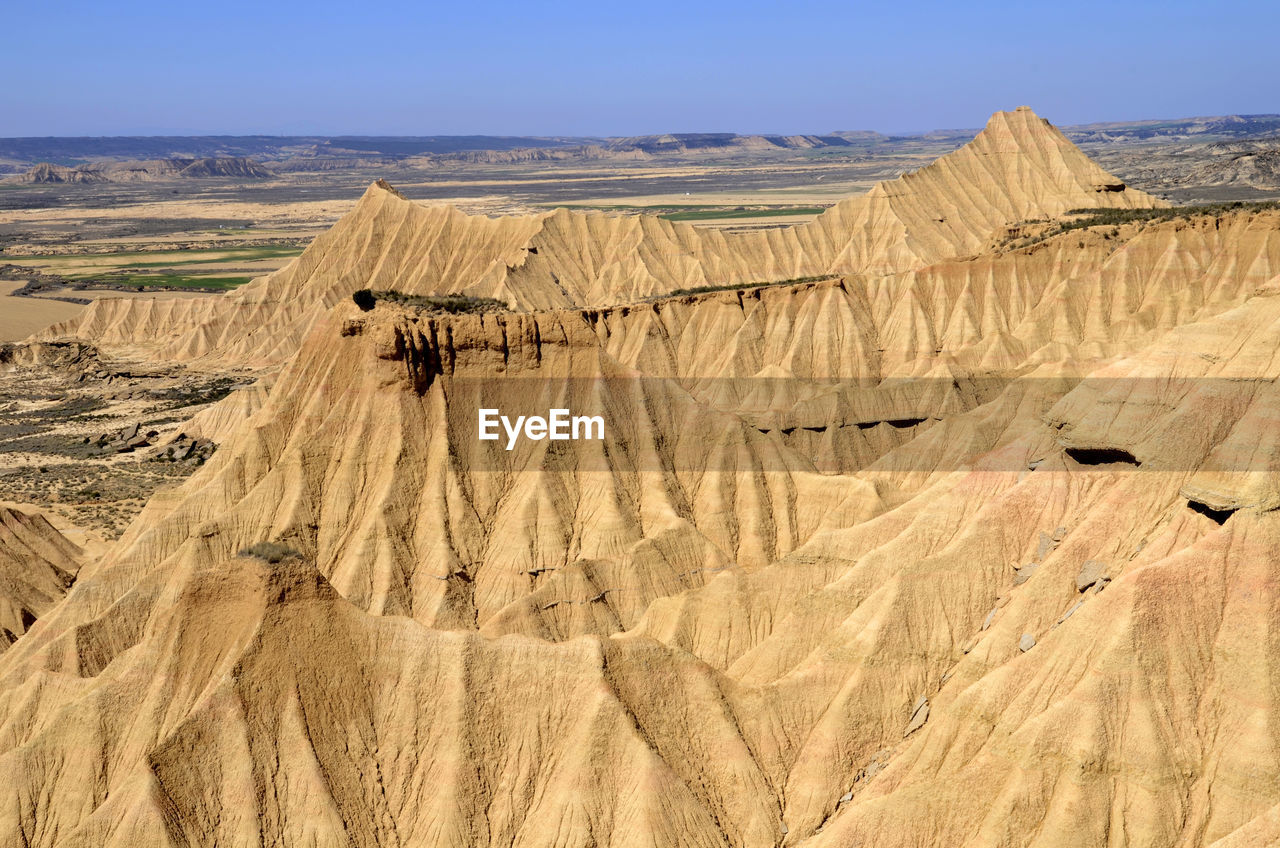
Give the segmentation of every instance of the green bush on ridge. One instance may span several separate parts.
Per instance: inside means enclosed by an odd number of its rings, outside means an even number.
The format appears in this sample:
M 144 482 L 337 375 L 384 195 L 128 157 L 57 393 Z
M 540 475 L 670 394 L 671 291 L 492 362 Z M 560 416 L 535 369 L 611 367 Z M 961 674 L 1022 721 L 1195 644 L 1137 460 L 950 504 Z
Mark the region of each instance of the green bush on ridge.
M 378 300 L 410 307 L 442 311 L 453 314 L 462 313 L 477 313 L 509 310 L 507 304 L 499 300 L 492 298 L 452 294 L 444 295 L 412 295 L 394 290 L 373 291 L 368 289 L 361 289 L 352 294 L 353 302 L 363 311 L 368 311 L 374 308 Z

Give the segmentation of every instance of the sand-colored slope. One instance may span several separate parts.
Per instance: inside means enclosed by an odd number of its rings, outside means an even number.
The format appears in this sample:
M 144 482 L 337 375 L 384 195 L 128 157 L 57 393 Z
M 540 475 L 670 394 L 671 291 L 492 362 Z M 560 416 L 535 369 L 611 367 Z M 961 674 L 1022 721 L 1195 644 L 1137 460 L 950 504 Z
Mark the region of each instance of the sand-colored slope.
M 1049 217 L 1077 207 L 1142 208 L 1160 203 L 1105 173 L 1047 122 L 1025 108 L 996 114 L 972 143 L 920 171 L 879 185 L 866 195 L 845 200 L 811 222 L 791 228 L 732 234 L 646 216 L 620 217 L 561 210 L 543 215 L 492 219 L 465 215 L 450 207 L 423 207 L 410 203 L 383 182 L 374 183 L 354 210 L 289 266 L 240 290 L 233 297 L 154 308 L 107 300 L 93 304 L 80 321 L 55 327 L 51 333 L 90 337 L 100 344 L 140 347 L 167 359 L 215 358 L 273 363 L 291 354 L 325 309 L 362 287 L 422 294 L 458 293 L 502 299 L 520 310 L 624 303 L 686 287 L 850 274 L 881 276 L 977 252 L 1000 226 L 1031 218 Z
M 294 266 L 233 299 L 253 333 L 206 312 L 201 332 L 172 335 L 192 355 L 285 360 L 277 378 L 209 415 L 222 447 L 183 487 L 156 495 L 109 554 L 85 567 L 71 592 L 0 657 L 0 800 L 0 840 L 35 846 L 164 844 L 921 846 L 1267 846 L 1280 834 L 1274 574 L 1280 552 L 1273 382 L 1280 377 L 1280 214 L 1251 212 L 1056 236 L 1026 249 L 973 255 L 1001 222 L 1077 205 L 1080 192 L 1127 198 L 1021 111 L 996 118 L 964 156 L 900 182 L 912 191 L 873 200 L 881 223 L 934 214 L 902 197 L 932 197 L 942 219 L 875 255 L 901 267 L 862 269 L 839 280 L 619 304 L 452 317 L 383 303 L 361 313 L 347 295 L 357 281 L 411 280 L 415 269 L 537 291 L 536 281 L 569 266 L 583 286 L 623 261 L 609 259 L 607 219 L 553 213 L 508 241 L 510 223 L 423 210 L 381 189 Z M 475 440 L 475 408 L 490 403 L 533 411 L 560 404 L 606 418 L 602 442 L 497 444 Z M 236 554 L 263 540 L 296 550 L 275 563 Z M 440 244 L 475 244 L 456 276 Z M 1034 129 L 1036 168 L 1008 165 Z M 943 207 L 948 184 L 976 208 Z M 629 268 L 648 250 L 643 220 Z
M 937 664 L 933 674 L 950 678 L 939 687 L 928 724 L 879 779 L 833 820 L 815 845 L 903 845 L 943 830 L 965 845 L 995 845 L 1017 835 L 1033 845 L 1107 844 L 1117 831 L 1151 845 L 1271 844 L 1275 830 L 1268 817 L 1280 786 L 1280 746 L 1269 729 L 1275 709 L 1274 628 L 1276 601 L 1271 565 L 1280 551 L 1280 524 L 1268 503 L 1230 495 L 1230 482 L 1244 482 L 1255 495 L 1275 486 L 1274 461 L 1224 462 L 1223 451 L 1243 443 L 1268 445 L 1275 400 L 1267 388 L 1277 375 L 1273 344 L 1280 308 L 1272 295 L 1208 321 L 1180 328 L 1115 369 L 1128 377 L 1100 376 L 1066 397 L 1049 416 L 1061 445 L 1131 445 L 1149 472 L 1116 463 L 1097 491 L 1062 491 L 1076 506 L 1061 513 L 1062 543 L 1050 548 L 1031 580 L 1007 593 L 952 667 Z M 1079 586 L 1091 562 L 1094 576 L 1112 578 L 1103 591 Z M 1223 498 L 1215 515 L 1196 510 L 1207 489 Z M 986 533 L 1001 533 L 1015 513 L 1004 509 Z M 1055 502 L 1047 491 L 1025 502 L 1047 512 Z M 1016 644 L 1025 632 L 1037 643 L 1022 657 Z M 1043 475 L 1039 467 L 1019 488 Z
M 0 660 L 0 718 L 13 729 L 0 759 L 18 772 L 2 827 L 36 845 L 332 839 L 340 832 L 354 844 L 629 844 L 636 834 L 675 845 L 927 845 L 941 833 L 963 846 L 1103 844 L 1119 825 L 1154 846 L 1200 845 L 1267 832 L 1277 777 L 1266 732 L 1252 729 L 1272 709 L 1266 673 L 1267 563 L 1277 555 L 1273 514 L 1248 503 L 1223 524 L 1188 507 L 1188 490 L 1215 486 L 1213 455 L 1259 442 L 1269 398 L 1253 378 L 1274 376 L 1278 223 L 1273 214 L 1163 224 L 1122 240 L 1065 236 L 1023 252 L 944 263 L 857 288 L 833 283 L 670 300 L 642 308 L 445 317 L 340 303 L 316 326 L 261 405 L 187 486 L 152 501 L 111 555 L 87 570 L 69 596 Z M 869 380 L 847 396 L 853 411 L 887 374 L 987 374 L 991 338 L 1003 339 L 994 373 L 1017 377 L 990 397 L 966 393 L 935 425 L 879 457 L 886 470 L 833 478 L 814 473 L 811 456 L 751 417 L 809 413 L 809 400 L 736 394 L 734 379 L 774 373 Z M 626 439 L 611 450 L 488 449 L 450 411 L 474 403 L 476 387 L 519 382 L 563 388 L 570 404 L 597 402 Z M 1079 465 L 1066 448 L 1127 449 L 1152 468 L 1158 470 Z M 233 554 L 267 538 L 296 548 L 302 556 L 271 566 Z M 48 769 L 72 745 L 100 749 L 77 773 Z M 1207 405 L 1198 394 L 1203 377 L 1222 377 L 1230 393 Z M 955 301 L 967 291 L 970 330 L 949 336 Z M 126 731 L 112 704 L 143 703 Z M 586 389 L 536 377 L 608 378 Z M 713 462 L 718 450 L 734 450 L 734 473 Z M 1078 579 L 1090 561 L 1099 575 L 1081 593 Z M 89 744 L 80 727 L 106 727 Z
M 816 468 L 861 469 L 903 440 L 892 420 L 941 419 L 991 399 L 980 391 L 952 389 L 952 379 L 996 374 L 994 390 L 1041 362 L 1069 364 L 1078 377 L 1092 360 L 1139 346 L 1179 320 L 1221 312 L 1241 303 L 1280 270 L 1280 226 L 1270 213 L 1153 227 L 1121 246 L 1100 238 L 1083 250 L 1072 235 L 1027 252 L 939 265 L 858 288 L 854 281 L 780 287 L 742 298 L 731 292 L 657 302 L 647 307 L 424 319 L 384 306 L 365 316 L 349 303 L 338 305 L 277 382 L 264 406 L 260 389 L 248 390 L 257 411 L 240 439 L 233 430 L 252 410 L 226 410 L 212 482 L 200 476 L 188 484 L 197 494 L 165 521 L 168 499 L 153 504 L 121 560 L 157 563 L 187 545 L 186 557 L 227 556 L 256 541 L 284 538 L 308 554 L 341 592 L 367 610 L 557 637 L 630 628 L 652 600 L 698 584 L 731 565 L 753 567 L 779 558 L 813 532 L 833 492 L 856 509 L 878 508 L 848 484 L 811 475 Z M 529 380 L 538 411 L 557 405 L 602 409 L 610 430 L 630 437 L 617 454 L 584 443 L 569 460 L 544 447 L 506 452 L 474 441 L 473 392 L 493 376 Z M 718 452 L 745 450 L 759 470 L 793 472 L 784 484 L 724 472 L 735 464 Z M 944 468 L 983 443 L 960 439 L 954 451 L 919 468 Z M 954 333 L 957 300 L 965 303 L 969 331 Z M 883 379 L 923 375 L 897 389 L 878 386 Z M 607 506 L 583 514 L 578 505 L 603 495 Z M 1152 256 L 1190 256 L 1170 266 L 1165 272 Z M 660 468 L 680 468 L 674 479 L 648 480 Z M 537 383 L 547 377 L 580 377 L 582 383 Z M 915 467 L 911 456 L 898 456 L 892 469 Z M 705 431 L 725 438 L 719 446 L 706 443 Z M 517 395 L 492 395 L 499 407 Z
M 952 474 L 900 507 L 858 527 L 821 533 L 767 570 L 726 576 L 713 586 L 654 604 L 638 631 L 687 648 L 744 684 L 762 685 L 774 703 L 822 715 L 787 763 L 785 819 L 795 832 L 816 834 L 812 845 L 928 845 L 941 834 L 956 845 L 1106 845 L 1117 829 L 1149 845 L 1207 845 L 1246 826 L 1263 833 L 1280 777 L 1280 755 L 1265 718 L 1275 710 L 1269 635 L 1275 608 L 1268 567 L 1279 552 L 1275 513 L 1251 507 L 1215 519 L 1189 507 L 1204 466 L 1230 443 L 1267 443 L 1268 428 L 1246 429 L 1275 405 L 1254 379 L 1278 376 L 1269 356 L 1279 311 L 1265 296 L 1201 324 L 1173 332 L 1119 367 L 1131 374 L 1174 359 L 1173 379 L 1088 380 L 1063 400 L 1042 425 L 1000 449 L 1034 466 L 1020 472 Z M 1105 444 L 1137 443 L 1148 471 L 1120 464 L 1083 468 L 1066 454 L 1100 408 L 1112 423 Z M 921 730 L 902 742 L 919 697 L 929 699 Z M 1090 400 L 1100 386 L 1118 394 L 1113 405 Z M 1230 474 L 1256 485 L 1276 474 Z M 1210 383 L 1215 369 L 1235 378 Z
M 939 262 L 910 272 L 873 278 L 855 276 L 833 281 L 670 299 L 639 307 L 589 311 L 589 320 L 600 324 L 609 352 L 646 372 L 704 377 L 873 378 L 913 375 L 941 360 L 983 372 L 1006 370 L 1076 352 L 1100 358 L 1127 351 L 1157 333 L 1238 305 L 1280 275 L 1280 215 L 1270 211 L 1241 213 L 1154 225 L 1118 238 L 1095 232 L 1062 235 L 1029 249 Z
M 31 514 L 9 507 L 0 507 L 0 650 L 5 649 L 20 637 L 41 616 L 61 600 L 80 568 L 83 552 L 54 528 L 42 514 Z
M 789 550 L 827 518 L 869 516 L 880 504 L 871 485 L 841 484 L 838 499 L 805 458 L 735 417 L 705 408 L 673 381 L 641 378 L 605 353 L 589 323 L 578 312 L 433 318 L 417 324 L 411 314 L 385 306 L 365 315 L 349 303 L 336 308 L 280 376 L 264 406 L 225 441 L 204 471 L 178 492 L 154 501 L 95 575 L 127 585 L 163 561 L 202 562 L 231 555 L 254 542 L 279 539 L 305 553 L 343 595 L 370 612 L 410 615 L 438 626 L 529 632 L 552 639 L 631 627 L 652 599 L 696 586 L 726 569 L 758 567 Z M 603 415 L 611 441 L 584 443 L 571 454 L 548 442 L 526 442 L 514 451 L 475 439 L 475 409 L 490 404 L 505 406 L 522 401 L 542 411 L 557 405 Z M 791 475 L 763 475 L 758 469 L 791 470 Z M 493 387 L 495 374 L 514 389 Z
M 648 643 L 629 645 L 582 639 L 559 647 L 520 637 L 489 641 L 474 635 L 434 631 L 404 619 L 368 617 L 341 599 L 316 571 L 297 558 L 274 564 L 243 558 L 170 574 L 163 605 L 139 620 L 139 638 L 130 651 L 94 677 L 48 686 L 33 678 L 8 692 L 56 721 L 7 727 L 5 800 L 0 832 L 7 843 L 38 845 L 229 844 L 539 844 L 561 832 L 574 844 L 650 845 L 653 839 L 686 845 L 767 844 L 780 837 L 776 803 L 735 727 L 730 685 L 696 662 Z M 66 762 L 52 785 L 47 764 L 63 757 L 68 720 L 81 723 L 82 753 Z M 671 697 L 660 703 L 649 697 L 655 665 L 670 685 Z M 356 700 L 333 697 L 334 692 L 361 693 Z

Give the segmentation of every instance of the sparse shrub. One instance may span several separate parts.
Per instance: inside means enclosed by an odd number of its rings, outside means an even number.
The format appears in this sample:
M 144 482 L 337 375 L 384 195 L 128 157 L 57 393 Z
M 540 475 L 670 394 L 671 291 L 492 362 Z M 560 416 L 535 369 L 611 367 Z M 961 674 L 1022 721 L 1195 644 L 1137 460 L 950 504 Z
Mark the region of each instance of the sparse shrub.
M 721 291 L 742 290 L 788 285 L 795 285 L 835 279 L 837 275 L 819 275 L 772 281 L 765 281 L 738 283 L 711 284 L 701 286 L 677 289 L 665 294 L 654 296 L 652 300 L 666 298 L 709 293 Z
M 253 544 L 239 552 L 239 556 L 257 558 L 272 564 L 278 563 L 286 559 L 301 556 L 299 552 L 280 543 L 261 541 Z
M 452 314 L 463 313 L 477 313 L 509 310 L 506 303 L 496 299 L 455 294 L 437 295 L 412 295 L 394 290 L 372 292 L 372 296 L 377 300 L 383 300 L 409 307 L 447 312 Z
M 1254 212 L 1280 209 L 1280 201 L 1268 201 L 1254 202 L 1234 201 L 1220 203 L 1178 206 L 1160 208 L 1118 209 L 1105 207 L 1072 209 L 1053 226 L 1038 234 L 1021 241 L 1010 239 L 1002 246 L 1021 248 L 1030 246 L 1071 231 L 1103 226 L 1111 227 L 1109 238 L 1119 237 L 1119 225 L 1134 223 L 1142 225 L 1178 220 L 1190 220 L 1198 217 L 1217 216 L 1240 211 Z

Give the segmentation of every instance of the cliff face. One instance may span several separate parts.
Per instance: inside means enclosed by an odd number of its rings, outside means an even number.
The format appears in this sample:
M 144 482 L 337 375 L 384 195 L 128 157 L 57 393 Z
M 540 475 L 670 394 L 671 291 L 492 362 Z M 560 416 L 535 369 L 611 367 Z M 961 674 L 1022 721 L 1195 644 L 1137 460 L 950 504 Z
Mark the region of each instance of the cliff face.
M 270 388 L 234 395 L 204 416 L 222 446 L 182 488 L 156 495 L 120 541 L 0 657 L 0 795 L 0 842 L 41 846 L 164 844 L 871 846 L 1253 846 L 1280 840 L 1275 644 L 1280 523 L 1273 456 L 1280 294 L 1280 213 L 1256 212 L 1066 232 L 1019 250 L 981 251 L 1001 222 L 1087 205 L 1081 194 L 1140 202 L 1076 161 L 1051 130 L 1021 111 L 997 117 L 969 151 L 828 212 L 848 222 L 875 206 L 877 223 L 826 254 L 850 269 L 827 281 L 618 304 L 583 302 L 606 277 L 624 289 L 646 263 L 644 244 L 704 236 L 658 221 L 569 215 L 490 220 L 416 207 L 381 186 L 294 265 L 224 302 L 97 311 L 79 329 L 108 348 L 172 326 L 150 350 L 283 363 Z M 360 312 L 347 288 L 390 288 L 538 297 L 540 279 L 574 260 L 559 295 L 537 311 L 451 315 L 384 302 Z M 603 418 L 601 440 L 478 441 L 477 409 L 526 413 L 562 408 Z M 692 263 L 739 262 L 698 242 Z M 604 246 L 627 231 L 639 240 L 606 262 Z M 1034 129 L 1037 167 L 1018 163 Z M 968 185 L 945 210 L 944 184 Z

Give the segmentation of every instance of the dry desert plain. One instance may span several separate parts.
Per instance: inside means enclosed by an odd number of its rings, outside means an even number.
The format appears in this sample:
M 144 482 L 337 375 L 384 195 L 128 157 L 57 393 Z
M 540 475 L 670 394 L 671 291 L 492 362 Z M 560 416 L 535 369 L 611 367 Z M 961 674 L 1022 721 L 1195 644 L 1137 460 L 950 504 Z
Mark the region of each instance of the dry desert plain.
M 1280 606 L 1277 448 L 1280 221 L 1268 116 L 1057 128 L 1025 107 L 993 115 L 983 129 L 895 139 L 856 133 L 829 136 L 531 140 L 528 147 L 387 153 L 374 142 L 305 140 L 274 150 L 190 147 L 184 156 L 54 166 L 0 141 L 4 293 L 0 310 L 0 719 L 0 843 L 27 846 L 241 845 L 622 846 L 1124 846 L 1234 848 L 1280 844 Z M 523 414 L 565 407 L 603 420 L 603 440 L 478 440 L 476 410 L 495 406 Z

